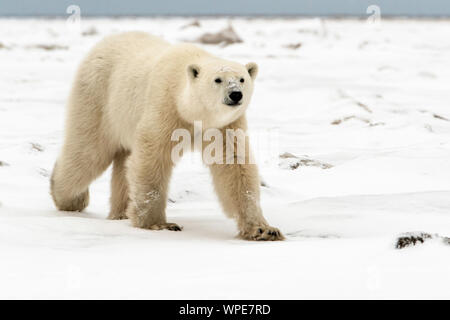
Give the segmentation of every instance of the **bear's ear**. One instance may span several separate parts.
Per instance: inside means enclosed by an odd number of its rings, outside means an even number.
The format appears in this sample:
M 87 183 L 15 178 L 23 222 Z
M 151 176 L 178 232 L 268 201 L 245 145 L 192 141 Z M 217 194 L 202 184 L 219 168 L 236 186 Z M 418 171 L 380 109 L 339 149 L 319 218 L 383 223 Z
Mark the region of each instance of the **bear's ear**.
M 192 79 L 197 78 L 200 72 L 200 67 L 198 65 L 194 64 L 190 65 L 189 65 L 187 70 L 189 78 Z
M 256 63 L 252 62 L 246 64 L 246 68 L 249 74 L 253 80 L 255 79 L 258 73 L 258 67 Z

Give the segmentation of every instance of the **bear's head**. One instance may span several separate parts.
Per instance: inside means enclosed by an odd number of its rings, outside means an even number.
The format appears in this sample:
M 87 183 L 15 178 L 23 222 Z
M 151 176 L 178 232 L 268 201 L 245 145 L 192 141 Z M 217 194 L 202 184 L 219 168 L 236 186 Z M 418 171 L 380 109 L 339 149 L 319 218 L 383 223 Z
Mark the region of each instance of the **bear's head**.
M 210 60 L 188 65 L 186 72 L 187 80 L 183 96 L 183 100 L 178 107 L 178 112 L 182 118 L 190 123 L 194 123 L 194 121 L 202 121 L 203 128 L 221 128 L 231 123 L 243 115 L 250 102 L 253 91 L 254 82 L 258 72 L 258 66 L 254 63 L 249 63 L 245 66 L 238 63 L 227 61 L 220 59 L 212 59 Z

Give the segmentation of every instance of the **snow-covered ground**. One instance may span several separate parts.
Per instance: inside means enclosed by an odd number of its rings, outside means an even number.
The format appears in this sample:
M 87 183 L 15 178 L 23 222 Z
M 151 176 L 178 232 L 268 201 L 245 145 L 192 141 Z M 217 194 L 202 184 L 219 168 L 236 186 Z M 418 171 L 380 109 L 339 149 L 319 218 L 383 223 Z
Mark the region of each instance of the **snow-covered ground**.
M 172 181 L 167 213 L 169 220 L 185 226 L 183 232 L 151 231 L 132 228 L 128 221 L 108 221 L 109 171 L 91 186 L 91 205 L 82 213 L 57 212 L 49 195 L 49 175 L 62 143 L 65 104 L 76 67 L 89 48 L 104 36 L 125 30 L 144 30 L 175 42 L 195 39 L 206 32 L 212 32 L 228 27 L 227 19 L 200 19 L 200 26 L 187 26 L 193 19 L 82 19 L 80 37 L 61 20 L 0 20 L 0 298 L 368 298 L 450 298 L 450 247 L 437 240 L 400 250 L 395 249 L 396 237 L 403 232 L 420 231 L 450 236 L 450 21 L 384 20 L 378 25 L 368 25 L 364 20 L 276 19 L 232 19 L 231 24 L 244 42 L 228 46 L 204 45 L 208 50 L 223 57 L 242 62 L 256 61 L 261 67 L 248 117 L 256 151 L 260 156 L 260 172 L 267 186 L 262 188 L 262 206 L 268 222 L 282 230 L 288 239 L 283 242 L 250 242 L 237 239 L 235 224 L 222 213 L 212 189 L 208 171 L 196 157 L 186 157 L 176 169 Z M 286 152 L 318 162 L 278 157 Z M 333 166 L 304 166 L 310 164 L 325 163 Z

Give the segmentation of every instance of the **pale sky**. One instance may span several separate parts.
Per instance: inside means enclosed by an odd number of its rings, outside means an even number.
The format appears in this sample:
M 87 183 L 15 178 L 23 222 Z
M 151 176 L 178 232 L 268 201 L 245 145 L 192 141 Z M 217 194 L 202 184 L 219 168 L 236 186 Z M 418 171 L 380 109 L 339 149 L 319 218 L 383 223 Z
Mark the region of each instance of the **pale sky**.
M 382 15 L 428 16 L 450 16 L 450 0 L 326 0 L 77 0 L 0 0 L 0 16 L 40 16 L 45 15 L 58 16 L 66 16 L 66 8 L 73 4 L 80 6 L 82 14 L 87 16 L 148 15 L 348 15 L 365 16 L 367 7 L 372 4 L 380 7 Z

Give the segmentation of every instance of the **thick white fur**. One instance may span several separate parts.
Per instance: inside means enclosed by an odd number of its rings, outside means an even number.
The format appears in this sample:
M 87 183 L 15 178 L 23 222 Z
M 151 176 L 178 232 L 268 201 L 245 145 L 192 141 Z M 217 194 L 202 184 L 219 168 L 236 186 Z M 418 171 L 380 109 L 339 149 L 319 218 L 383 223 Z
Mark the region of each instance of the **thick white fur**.
M 245 112 L 253 91 L 253 83 L 257 73 L 257 66 L 253 63 L 243 65 L 218 58 L 193 45 L 187 44 L 173 45 L 145 33 L 133 32 L 108 37 L 95 46 L 80 65 L 69 99 L 64 146 L 55 166 L 51 180 L 51 193 L 56 205 L 60 210 L 81 211 L 88 205 L 89 198 L 88 185 L 113 162 L 113 173 L 111 185 L 111 204 L 110 219 L 130 218 L 134 226 L 150 229 L 182 230 L 177 224 L 167 222 L 165 212 L 170 175 L 174 164 L 170 157 L 174 143 L 170 139 L 173 129 L 184 128 L 193 133 L 193 121 L 202 121 L 203 129 L 216 128 L 223 130 L 229 128 L 246 130 Z M 241 236 L 246 239 L 257 240 L 280 240 L 284 238 L 278 229 L 269 226 L 262 215 L 259 203 L 259 181 L 256 164 L 214 164 L 210 166 L 216 191 L 226 213 L 236 218 Z M 228 92 L 236 89 L 244 93 L 241 105 L 233 107 L 223 104 Z M 224 81 L 219 84 L 214 81 L 219 77 Z

